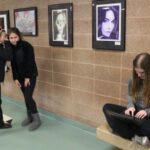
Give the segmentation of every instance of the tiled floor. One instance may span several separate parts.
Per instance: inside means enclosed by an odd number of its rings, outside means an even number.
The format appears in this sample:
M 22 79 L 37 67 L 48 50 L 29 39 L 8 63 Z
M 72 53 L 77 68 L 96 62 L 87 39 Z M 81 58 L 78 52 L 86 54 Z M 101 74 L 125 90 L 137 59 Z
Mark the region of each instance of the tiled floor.
M 61 117 L 57 117 L 53 115 L 50 114 L 52 113 L 45 112 L 45 114 L 43 110 L 39 111 L 43 113 L 39 114 L 41 115 L 42 125 L 39 129 L 33 132 L 29 132 L 27 127 L 21 127 L 20 124 L 25 114 L 25 109 L 23 103 L 13 101 L 7 98 L 3 98 L 3 109 L 4 113 L 12 117 L 13 119 L 13 128 L 11 129 L 3 130 L 5 129 L 0 130 L 0 149 L 3 150 L 111 150 L 115 150 L 115 148 L 108 144 L 101 141 L 97 140 L 95 133 L 87 130 L 83 130 L 83 124 L 81 129 L 78 124 L 78 126 L 77 126 L 71 121 L 66 121 L 69 119 L 61 119 Z M 86 129 L 88 129 L 87 126 Z

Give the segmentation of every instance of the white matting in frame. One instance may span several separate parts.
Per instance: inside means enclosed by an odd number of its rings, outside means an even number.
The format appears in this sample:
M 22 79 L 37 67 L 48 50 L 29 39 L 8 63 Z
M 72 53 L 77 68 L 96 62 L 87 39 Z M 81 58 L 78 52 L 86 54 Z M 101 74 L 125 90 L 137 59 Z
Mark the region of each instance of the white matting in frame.
M 94 49 L 111 50 L 125 50 L 125 35 L 126 17 L 126 0 L 93 0 L 92 5 L 92 46 Z
M 52 27 L 53 37 L 53 41 L 63 41 L 65 45 L 66 42 L 67 44 L 68 38 L 68 10 L 66 9 L 60 9 L 56 10 L 52 10 Z
M 15 9 L 14 11 L 15 27 L 17 27 L 23 35 L 30 36 L 37 36 L 37 31 L 38 33 L 37 26 L 37 7 L 29 7 L 27 8 L 23 8 Z
M 48 10 L 49 24 L 49 45 L 54 46 L 69 47 L 73 47 L 73 4 L 71 3 L 63 3 L 61 4 L 53 4 L 48 6 Z
M 96 8 L 96 40 L 99 41 L 119 41 L 117 42 L 121 41 L 121 4 L 119 3 L 115 3 L 117 4 L 111 4 L 97 5 Z M 112 24 L 109 19 L 108 17 L 107 20 L 105 20 L 106 23 L 104 24 L 108 24 L 108 28 L 106 32 L 108 32 L 109 35 L 110 33 L 110 36 L 105 38 L 104 36 L 100 35 L 99 30 L 101 29 L 102 23 L 100 20 L 103 20 L 99 18 L 104 18 L 104 13 L 101 12 L 108 10 L 107 9 L 111 10 L 115 13 L 115 17 L 113 21 L 112 19 Z M 113 27 L 112 32 L 109 26 L 111 26 L 111 24 L 113 25 L 114 23 L 114 29 Z M 112 33 L 113 35 L 112 37 L 111 35 Z M 111 15 L 110 17 L 112 17 Z
M 0 11 L 0 27 L 6 31 L 7 32 L 10 25 L 9 18 L 9 11 Z

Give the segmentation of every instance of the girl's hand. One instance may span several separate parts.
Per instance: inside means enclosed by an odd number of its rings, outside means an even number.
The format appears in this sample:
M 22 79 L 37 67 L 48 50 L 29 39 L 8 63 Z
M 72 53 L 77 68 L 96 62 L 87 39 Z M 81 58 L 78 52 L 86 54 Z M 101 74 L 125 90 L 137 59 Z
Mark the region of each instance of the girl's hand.
M 25 78 L 24 85 L 24 87 L 30 86 L 30 79 L 29 78 Z
M 134 116 L 135 108 L 133 107 L 131 107 L 125 110 L 125 114 L 128 115 Z
M 141 110 L 134 116 L 137 118 L 143 119 L 144 118 L 147 116 L 147 112 L 145 110 Z
M 21 85 L 19 81 L 17 80 L 15 80 L 15 84 L 19 87 L 21 87 Z

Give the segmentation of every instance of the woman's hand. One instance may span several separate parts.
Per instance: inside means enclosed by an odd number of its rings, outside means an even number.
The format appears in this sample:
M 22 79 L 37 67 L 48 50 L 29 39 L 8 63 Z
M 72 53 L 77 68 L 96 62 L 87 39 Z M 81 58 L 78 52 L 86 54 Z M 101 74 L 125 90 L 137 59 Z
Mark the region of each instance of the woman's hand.
M 17 80 L 15 80 L 15 84 L 19 87 L 21 87 L 21 85 L 19 81 Z
M 135 116 L 137 118 L 143 119 L 144 118 L 147 116 L 147 112 L 145 110 L 141 110 L 137 112 Z
M 30 86 L 30 79 L 29 78 L 25 78 L 24 85 L 24 87 Z
M 133 107 L 131 107 L 125 110 L 125 114 L 128 115 L 134 116 L 135 108 Z

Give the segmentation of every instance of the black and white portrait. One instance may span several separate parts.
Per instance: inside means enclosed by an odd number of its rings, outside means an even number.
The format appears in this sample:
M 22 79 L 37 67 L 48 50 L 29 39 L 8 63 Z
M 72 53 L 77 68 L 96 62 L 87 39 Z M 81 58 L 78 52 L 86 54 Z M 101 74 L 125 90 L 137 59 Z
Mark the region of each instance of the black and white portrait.
M 107 50 L 125 50 L 125 36 L 126 18 L 126 0 L 105 0 L 107 1 L 101 0 L 93 0 L 92 5 L 92 46 L 94 49 Z
M 48 6 L 48 17 L 49 19 L 48 23 L 49 27 L 49 44 L 52 46 L 70 47 L 73 47 L 73 4 L 71 3 L 63 3 L 61 4 L 53 4 Z
M 52 23 L 53 41 L 68 41 L 68 10 L 66 9 L 59 9 L 57 10 L 52 10 Z
M 4 29 L 7 33 L 7 31 L 10 25 L 9 18 L 9 11 L 0 11 L 0 29 Z
M 96 10 L 96 40 L 99 41 L 120 41 L 121 33 L 121 5 L 116 3 L 117 4 L 109 4 L 97 5 Z

